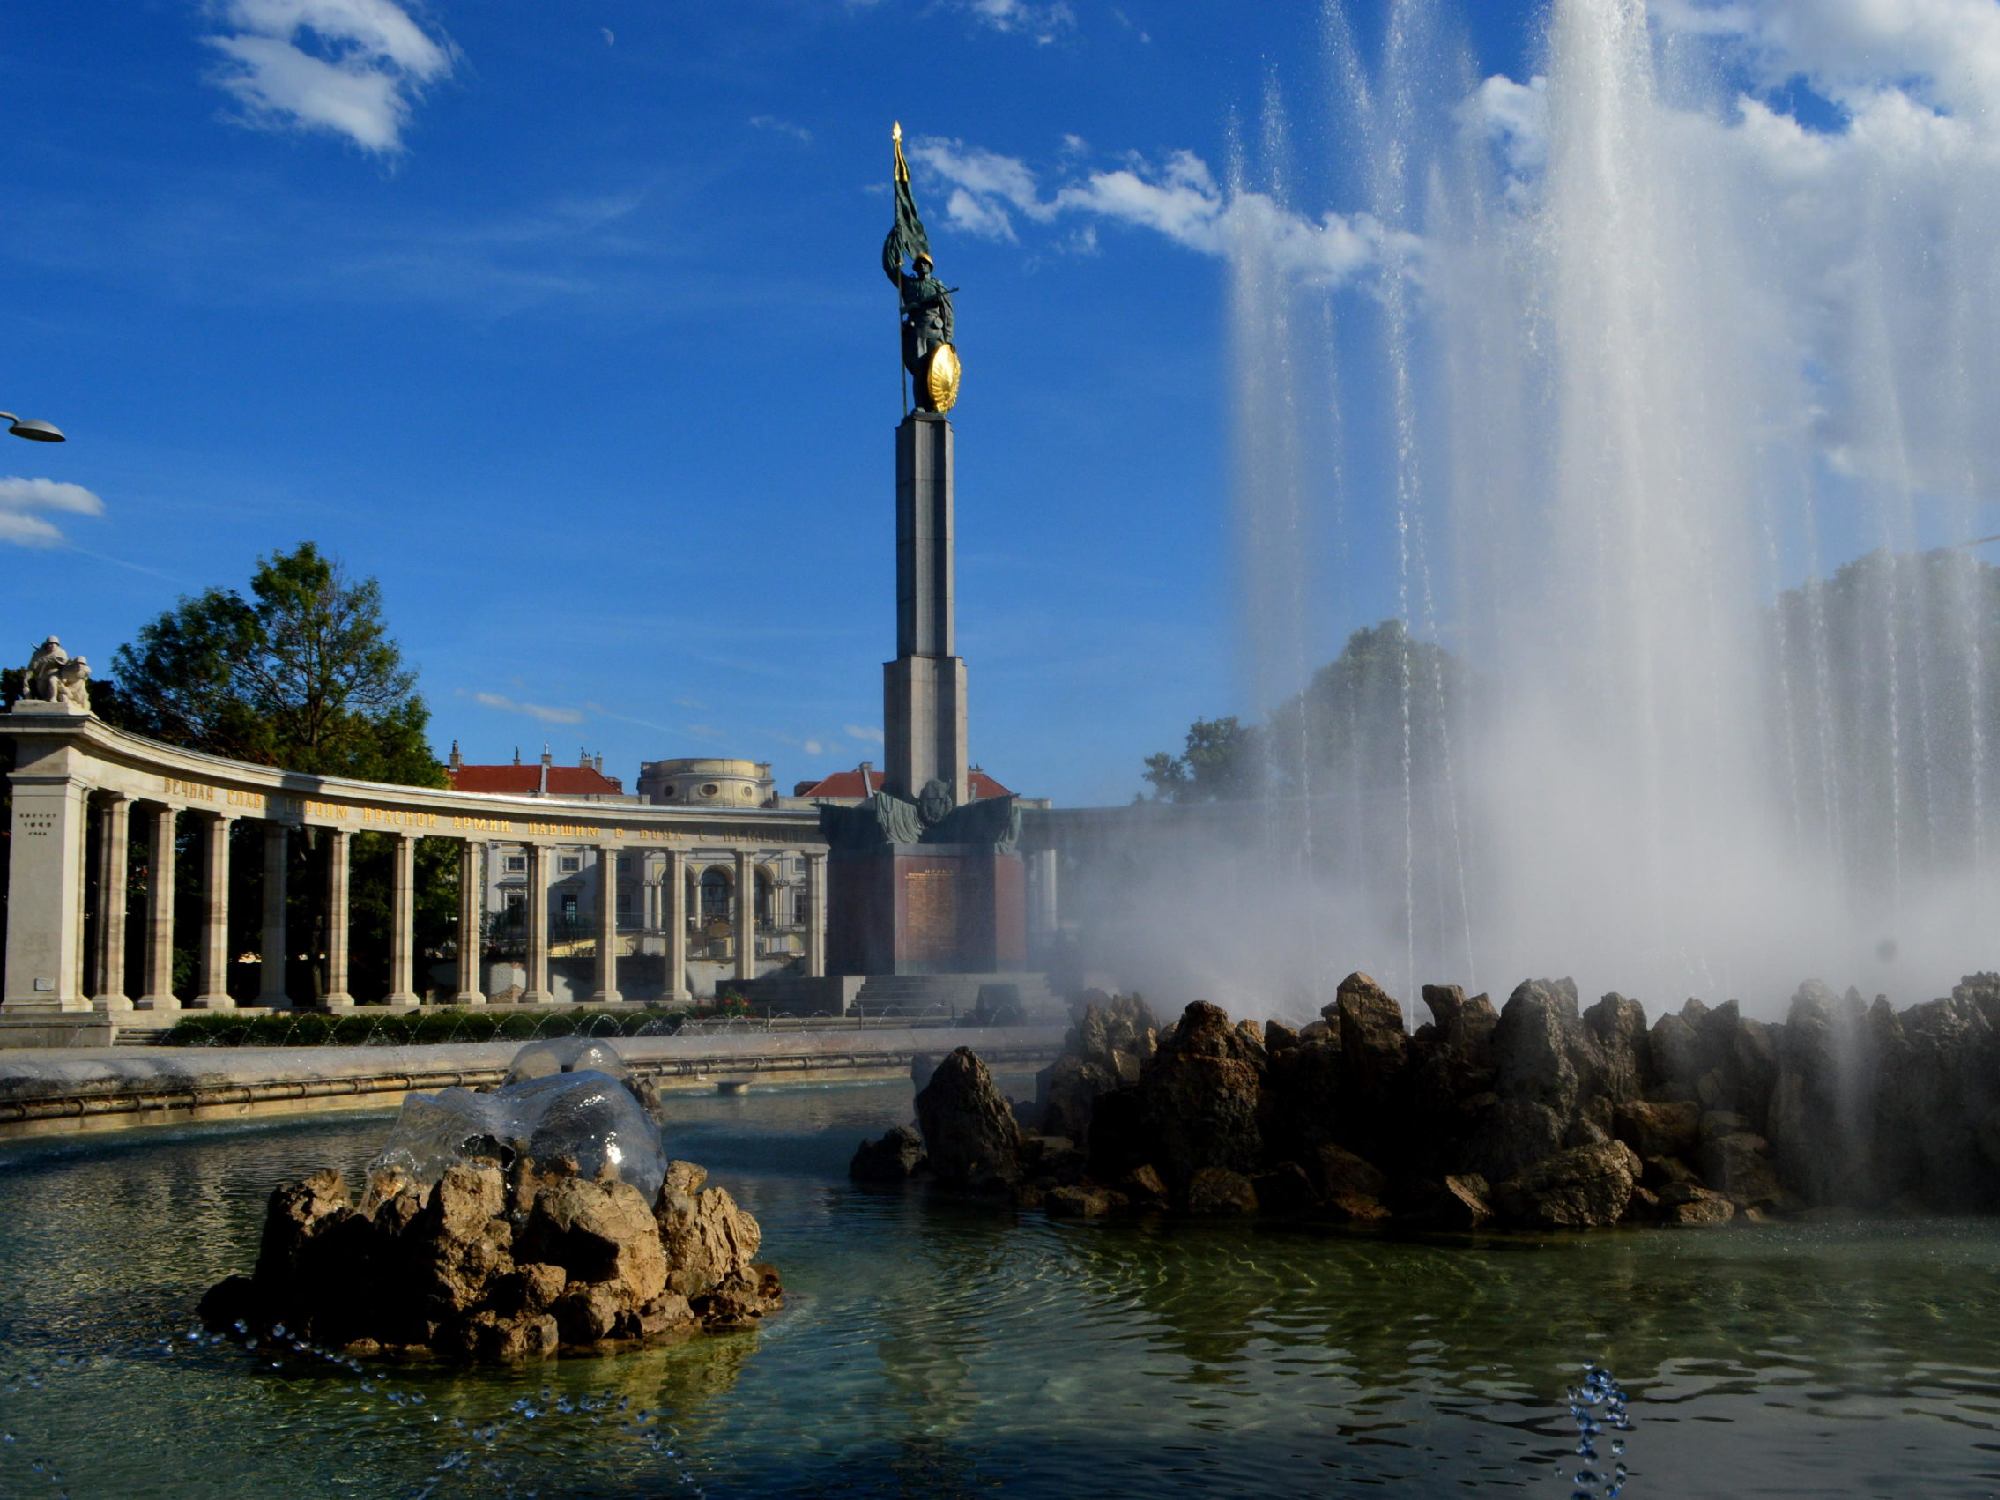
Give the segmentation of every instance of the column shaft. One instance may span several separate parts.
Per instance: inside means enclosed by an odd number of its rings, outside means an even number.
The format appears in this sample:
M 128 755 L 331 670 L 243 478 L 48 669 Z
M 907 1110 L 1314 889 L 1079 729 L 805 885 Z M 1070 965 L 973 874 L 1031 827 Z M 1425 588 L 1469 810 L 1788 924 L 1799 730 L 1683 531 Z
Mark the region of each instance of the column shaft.
M 666 934 L 666 973 L 665 998 L 672 1002 L 686 1002 L 692 997 L 686 981 L 688 920 L 686 894 L 686 862 L 684 853 L 677 849 L 668 851 L 665 857 L 662 892 L 665 906 L 664 923 Z
M 755 949 L 756 929 L 755 917 L 756 897 L 754 853 L 739 849 L 736 854 L 736 887 L 735 976 L 739 981 L 755 978 L 756 953 Z
M 528 872 L 526 918 L 526 983 L 521 999 L 522 1003 L 546 1003 L 553 999 L 548 978 L 549 944 L 549 849 L 538 844 L 528 847 Z
M 414 1006 L 420 1001 L 413 987 L 414 939 L 413 927 L 415 834 L 397 833 L 394 837 L 390 950 L 390 991 L 384 1003 L 394 1006 Z
M 203 934 L 200 952 L 198 993 L 189 1004 L 198 1008 L 228 1008 L 234 1004 L 227 992 L 228 962 L 228 922 L 229 830 L 233 820 L 225 814 L 204 814 L 205 833 L 203 891 Z
M 349 976 L 349 943 L 350 909 L 349 897 L 351 832 L 347 829 L 330 828 L 325 830 L 328 842 L 326 932 L 327 950 L 327 990 L 325 1002 L 330 1010 L 350 1009 L 354 1005 Z
M 807 879 L 805 892 L 806 956 L 806 973 L 814 978 L 825 975 L 826 903 L 826 882 L 828 855 L 824 853 L 810 853 L 806 855 Z
M 95 1005 L 104 1011 L 130 1010 L 126 970 L 130 800 L 119 793 L 106 794 L 101 825 L 99 894 L 100 912 L 99 990 Z
M 148 858 L 147 973 L 145 992 L 137 1002 L 138 1009 L 179 1010 L 180 1003 L 173 991 L 173 953 L 176 861 L 176 808 L 158 804 L 151 809 L 150 849 Z
M 597 849 L 598 869 L 596 967 L 596 988 L 592 998 L 596 1003 L 615 1004 L 622 1000 L 617 981 L 617 937 L 616 900 L 618 884 L 618 849 L 605 845 Z
M 484 1004 L 486 999 L 481 984 L 480 967 L 484 918 L 484 893 L 481 845 L 469 840 L 461 841 L 459 872 L 459 908 L 457 942 L 457 992 L 454 1003 L 461 1005 Z
M 288 1009 L 288 960 L 287 911 L 290 829 L 284 824 L 267 821 L 264 825 L 261 967 L 258 1004 L 273 1009 Z

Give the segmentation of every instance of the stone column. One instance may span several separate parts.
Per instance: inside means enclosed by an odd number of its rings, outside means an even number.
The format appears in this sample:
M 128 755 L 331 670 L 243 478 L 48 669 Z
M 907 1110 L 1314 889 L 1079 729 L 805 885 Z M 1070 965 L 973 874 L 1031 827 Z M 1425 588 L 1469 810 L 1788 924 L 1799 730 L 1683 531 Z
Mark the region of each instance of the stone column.
M 754 855 L 752 851 L 738 850 L 736 854 L 736 871 L 735 976 L 739 981 L 755 978 L 756 896 Z
M 147 976 L 145 992 L 135 1004 L 140 1010 L 178 1010 L 181 1004 L 173 992 L 172 981 L 175 893 L 175 841 L 177 808 L 158 804 L 152 807 L 148 865 Z
M 481 844 L 465 839 L 461 844 L 459 868 L 459 904 L 457 946 L 457 991 L 453 1003 L 460 1005 L 485 1004 L 486 998 L 481 987 L 480 967 L 484 909 L 484 893 Z
M 1054 943 L 1059 933 L 1058 853 L 1054 848 L 1034 851 L 1030 857 L 1035 878 L 1034 921 L 1037 946 L 1045 949 Z
M 659 930 L 661 925 L 660 915 L 662 903 L 658 879 L 659 864 L 656 856 L 649 854 L 643 857 L 642 874 L 642 886 L 644 906 L 642 922 L 644 931 L 649 933 Z
M 354 1001 L 349 986 L 349 889 L 351 832 L 343 828 L 325 829 L 328 841 L 327 952 L 327 991 L 324 1001 L 330 1010 L 353 1009 Z
M 17 770 L 13 775 L 12 829 L 4 1008 L 10 1012 L 90 1010 L 78 951 L 84 913 L 81 899 L 87 810 L 87 789 L 60 771 L 38 776 Z
M 623 1001 L 617 982 L 617 936 L 616 905 L 619 852 L 615 846 L 599 845 L 597 852 L 598 883 L 597 902 L 596 987 L 591 1000 L 601 1004 L 615 1004 Z
M 964 660 L 955 655 L 953 437 L 949 422 L 938 414 L 912 413 L 897 428 L 897 658 L 884 665 L 885 760 L 888 790 L 914 800 L 930 779 L 941 779 L 952 791 L 956 805 L 968 800 L 966 673 Z
M 290 828 L 281 823 L 267 821 L 264 825 L 263 878 L 263 910 L 259 1004 L 272 1009 L 288 1009 L 287 978 L 288 959 L 287 918 L 288 870 Z
M 106 793 L 101 824 L 99 896 L 100 908 L 99 991 L 95 1001 L 96 1008 L 107 1013 L 132 1009 L 126 986 L 127 925 L 130 800 L 120 793 Z
M 825 976 L 827 870 L 828 854 L 824 852 L 806 854 L 807 879 L 805 891 L 806 909 L 806 973 L 813 977 Z
M 674 849 L 665 854 L 662 891 L 666 937 L 666 980 L 664 996 L 670 1002 L 686 1002 L 692 998 L 686 982 L 688 916 L 686 909 L 686 858 L 680 850 Z
M 199 957 L 198 992 L 189 1004 L 197 1008 L 228 1008 L 234 1005 L 226 990 L 229 963 L 228 920 L 229 832 L 233 819 L 226 814 L 204 813 L 205 831 L 203 893 L 203 934 Z
M 553 999 L 548 982 L 549 937 L 549 849 L 536 843 L 527 847 L 528 867 L 526 918 L 526 981 L 521 1003 L 546 1003 Z
M 384 1000 L 388 1006 L 416 1006 L 420 1000 L 413 987 L 414 940 L 413 923 L 415 834 L 395 833 L 394 840 L 391 917 L 389 993 Z

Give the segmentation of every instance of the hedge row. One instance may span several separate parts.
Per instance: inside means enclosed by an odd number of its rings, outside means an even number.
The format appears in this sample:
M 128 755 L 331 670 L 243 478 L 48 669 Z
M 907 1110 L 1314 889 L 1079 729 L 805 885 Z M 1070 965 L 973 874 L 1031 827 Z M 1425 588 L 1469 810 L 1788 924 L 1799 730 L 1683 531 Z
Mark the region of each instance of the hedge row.
M 645 1029 L 668 1031 L 687 1019 L 742 1013 L 739 1006 L 719 1010 L 592 1008 L 539 1012 L 493 1012 L 449 1007 L 387 1013 L 359 1010 L 336 1015 L 319 1013 L 236 1016 L 225 1012 L 184 1015 L 160 1040 L 171 1046 L 242 1046 L 395 1044 L 545 1038 L 574 1035 L 631 1036 Z

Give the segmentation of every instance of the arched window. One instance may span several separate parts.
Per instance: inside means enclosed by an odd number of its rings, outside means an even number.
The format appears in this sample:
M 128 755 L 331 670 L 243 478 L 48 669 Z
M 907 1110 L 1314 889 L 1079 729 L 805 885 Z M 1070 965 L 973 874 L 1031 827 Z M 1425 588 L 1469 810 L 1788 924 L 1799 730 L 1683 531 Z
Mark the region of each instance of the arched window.
M 730 914 L 732 883 L 728 870 L 719 865 L 707 867 L 700 879 L 700 915 L 703 923 L 715 920 L 729 920 Z

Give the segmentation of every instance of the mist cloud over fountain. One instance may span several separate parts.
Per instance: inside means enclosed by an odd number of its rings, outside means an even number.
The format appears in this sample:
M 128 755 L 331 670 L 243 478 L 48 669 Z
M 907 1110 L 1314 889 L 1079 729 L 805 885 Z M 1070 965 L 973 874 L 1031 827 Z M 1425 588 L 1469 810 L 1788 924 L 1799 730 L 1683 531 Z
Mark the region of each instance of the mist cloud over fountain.
M 1992 961 L 2000 904 L 1993 805 L 2000 587 L 1967 541 L 1991 531 L 2000 428 L 1979 419 L 2000 346 L 2000 284 L 1992 270 L 2000 150 L 1986 77 L 1919 21 L 1835 19 L 1803 38 L 1769 7 L 1553 0 L 1532 78 L 1479 77 L 1454 3 L 1391 0 L 1380 35 L 1361 44 L 1342 6 L 1328 6 L 1321 77 L 1276 77 L 1231 163 L 1230 313 L 1248 703 L 1268 727 L 1263 847 L 1192 887 L 1179 873 L 1142 896 L 1153 941 L 1127 975 L 1285 1011 L 1318 1007 L 1336 973 L 1361 962 L 1402 995 L 1446 975 L 1504 992 L 1526 974 L 1575 973 L 1588 994 L 1616 986 L 1666 1005 L 1699 993 L 1775 1012 L 1804 975 L 1920 1000 Z M 1285 705 L 1353 628 L 1387 617 L 1409 622 L 1399 661 L 1370 685 L 1392 705 L 1365 722 L 1366 753 L 1331 747 L 1343 726 Z M 1361 274 L 1326 273 L 1273 225 L 1313 222 L 1325 200 L 1376 255 Z M 1419 657 L 1435 641 L 1464 668 L 1460 689 Z M 1176 952 L 1160 930 L 1201 933 L 1201 953 Z M 1982 32 L 1957 49 L 2000 51 Z

